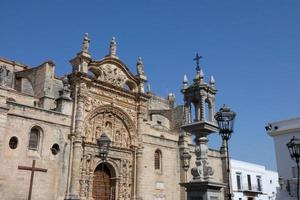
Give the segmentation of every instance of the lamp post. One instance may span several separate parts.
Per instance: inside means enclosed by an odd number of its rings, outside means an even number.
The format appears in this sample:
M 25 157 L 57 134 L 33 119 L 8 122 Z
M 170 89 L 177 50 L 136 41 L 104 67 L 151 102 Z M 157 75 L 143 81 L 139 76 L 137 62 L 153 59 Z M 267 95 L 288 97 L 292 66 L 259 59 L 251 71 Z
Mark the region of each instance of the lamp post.
M 300 150 L 300 140 L 294 136 L 287 144 L 287 145 L 291 158 L 296 162 L 297 166 L 297 199 L 299 200 L 299 166 Z
M 102 135 L 97 140 L 97 144 L 99 148 L 99 155 L 100 159 L 104 162 L 106 159 L 108 154 L 111 141 L 108 136 L 104 133 L 102 133 Z
M 219 133 L 224 141 L 225 141 L 226 148 L 226 152 L 227 156 L 226 157 L 227 161 L 227 165 L 228 185 L 228 200 L 231 200 L 231 196 L 230 179 L 230 173 L 229 158 L 229 154 L 228 141 L 231 137 L 232 132 L 233 134 L 234 121 L 236 114 L 236 113 L 230 110 L 230 108 L 223 105 L 223 107 L 216 113 L 214 117 L 218 124 L 219 129 Z

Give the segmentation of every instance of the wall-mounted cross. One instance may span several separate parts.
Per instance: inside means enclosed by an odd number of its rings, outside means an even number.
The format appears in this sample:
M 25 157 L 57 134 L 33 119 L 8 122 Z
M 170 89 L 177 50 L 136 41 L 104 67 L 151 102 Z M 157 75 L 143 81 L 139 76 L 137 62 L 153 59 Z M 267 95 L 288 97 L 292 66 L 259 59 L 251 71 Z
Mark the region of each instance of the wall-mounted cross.
M 196 53 L 196 57 L 192 60 L 196 61 L 196 71 L 200 71 L 200 63 L 199 62 L 202 57 L 201 55 L 200 57 L 198 53 Z
M 31 175 L 29 189 L 28 200 L 31 200 L 32 190 L 34 176 L 34 172 L 36 171 L 43 172 L 47 172 L 47 169 L 40 168 L 36 168 L 35 166 L 36 160 L 33 160 L 32 165 L 32 167 L 24 166 L 18 166 L 18 169 L 22 170 L 26 170 L 31 171 Z

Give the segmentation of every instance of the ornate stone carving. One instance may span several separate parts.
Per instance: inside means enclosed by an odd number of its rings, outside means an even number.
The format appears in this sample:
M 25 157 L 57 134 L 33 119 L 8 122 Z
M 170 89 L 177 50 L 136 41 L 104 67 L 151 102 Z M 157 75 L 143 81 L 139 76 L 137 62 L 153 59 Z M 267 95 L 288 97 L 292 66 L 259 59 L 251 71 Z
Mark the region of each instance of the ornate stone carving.
M 196 165 L 193 169 L 192 167 L 191 174 L 193 175 L 193 179 L 202 180 L 200 181 L 207 180 L 214 174 L 214 173 L 213 169 L 209 166 L 207 152 L 208 154 L 208 148 L 207 144 L 208 140 L 207 137 L 199 137 L 199 136 L 195 138 L 196 145 L 195 147 L 196 161 Z
M 129 148 L 133 141 L 132 140 L 136 138 L 131 136 L 135 133 L 135 127 L 131 120 L 119 110 L 115 108 L 107 106 L 105 106 L 95 111 L 86 121 L 85 126 L 85 132 L 86 142 L 95 143 L 97 138 L 99 138 L 104 131 L 112 141 L 112 146 L 120 147 L 125 148 Z
M 125 74 L 121 69 L 114 65 L 110 64 L 106 64 L 101 66 L 97 69 L 99 70 L 98 72 L 99 76 L 97 78 L 102 81 L 105 82 L 109 83 L 116 86 L 124 88 L 127 78 Z
M 86 112 L 90 112 L 90 111 L 95 109 L 97 107 L 101 106 L 105 104 L 106 103 L 102 101 L 95 98 L 88 96 L 90 97 L 87 97 L 85 104 L 85 110 Z
M 132 176 L 131 178 L 132 172 L 132 165 L 131 161 L 127 159 L 123 159 L 122 162 L 122 166 L 121 170 L 122 178 L 119 185 L 119 191 L 120 191 L 119 195 L 119 199 L 122 200 L 130 200 L 131 198 L 131 189 L 132 183 L 131 185 Z

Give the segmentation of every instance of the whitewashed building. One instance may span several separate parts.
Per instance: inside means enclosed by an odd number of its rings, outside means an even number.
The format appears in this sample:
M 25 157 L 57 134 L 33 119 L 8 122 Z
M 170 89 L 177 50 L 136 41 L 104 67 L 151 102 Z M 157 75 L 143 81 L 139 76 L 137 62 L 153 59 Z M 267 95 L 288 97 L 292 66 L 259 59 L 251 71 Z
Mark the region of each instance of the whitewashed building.
M 281 189 L 279 195 L 281 199 L 291 199 L 296 196 L 297 172 L 296 163 L 291 158 L 286 144 L 295 136 L 296 138 L 300 139 L 300 117 L 269 123 L 266 128 L 268 134 L 273 137 L 275 148 L 277 167 L 280 179 Z
M 276 198 L 277 189 L 279 188 L 278 177 L 278 172 L 266 170 L 265 166 L 247 162 L 236 160 L 231 159 L 231 180 L 233 196 L 233 200 L 274 200 L 279 198 Z

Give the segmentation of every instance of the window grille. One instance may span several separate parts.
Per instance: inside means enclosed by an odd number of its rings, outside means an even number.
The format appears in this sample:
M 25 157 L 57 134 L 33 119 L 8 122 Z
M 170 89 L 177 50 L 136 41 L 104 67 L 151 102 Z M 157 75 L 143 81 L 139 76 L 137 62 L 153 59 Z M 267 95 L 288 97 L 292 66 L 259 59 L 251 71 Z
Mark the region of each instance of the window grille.
M 38 147 L 40 135 L 40 131 L 36 128 L 32 128 L 30 134 L 29 140 L 29 144 L 28 148 L 32 150 L 38 150 Z

